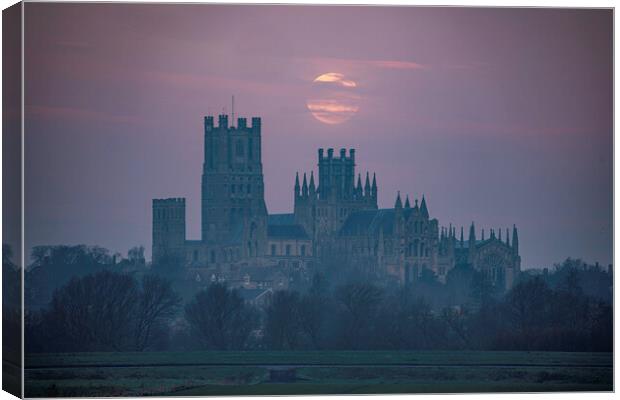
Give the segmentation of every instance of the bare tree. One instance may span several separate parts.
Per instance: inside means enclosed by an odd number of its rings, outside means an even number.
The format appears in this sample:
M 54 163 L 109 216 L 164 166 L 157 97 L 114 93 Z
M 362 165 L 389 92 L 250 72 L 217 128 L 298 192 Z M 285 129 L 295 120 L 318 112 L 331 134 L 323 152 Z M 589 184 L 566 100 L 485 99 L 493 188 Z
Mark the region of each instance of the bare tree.
M 244 302 L 236 290 L 229 290 L 225 285 L 214 283 L 209 288 L 198 293 L 192 301 L 186 305 L 185 312 L 186 319 L 194 331 L 205 341 L 208 346 L 219 350 L 238 349 L 245 348 L 249 335 L 255 324 L 256 314 Z
M 135 319 L 136 323 L 135 332 L 135 350 L 142 351 L 146 349 L 150 343 L 152 332 L 157 323 L 161 323 L 172 316 L 179 305 L 181 301 L 180 297 L 173 289 L 170 281 L 166 280 L 155 275 L 145 275 L 142 280 L 141 287 L 137 304 Z
M 300 300 L 297 292 L 281 291 L 277 291 L 273 296 L 270 304 L 266 311 L 265 333 L 267 341 L 271 348 L 276 349 L 295 349 L 299 343 L 300 325 Z
M 70 350 L 122 350 L 128 341 L 131 332 L 132 320 L 138 296 L 137 286 L 133 277 L 107 271 L 103 271 L 80 278 L 74 278 L 65 286 L 55 291 L 51 302 L 50 309 L 46 314 L 47 325 L 53 329 L 55 338 Z
M 376 311 L 382 299 L 382 291 L 371 283 L 352 283 L 341 287 L 337 290 L 336 297 L 344 307 L 344 313 L 342 321 L 341 334 L 347 345 L 355 349 L 359 348 L 364 339 L 368 339 L 371 334 L 372 328 L 371 323 L 375 320 Z

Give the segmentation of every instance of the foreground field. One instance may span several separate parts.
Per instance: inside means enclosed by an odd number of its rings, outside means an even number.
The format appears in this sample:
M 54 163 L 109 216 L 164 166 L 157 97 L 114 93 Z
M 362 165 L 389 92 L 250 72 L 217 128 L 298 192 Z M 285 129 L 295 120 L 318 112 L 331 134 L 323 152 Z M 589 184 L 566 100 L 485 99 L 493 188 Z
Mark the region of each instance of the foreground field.
M 370 393 L 421 393 L 549 391 L 612 391 L 612 353 L 508 352 L 335 352 L 279 352 L 103 353 L 39 354 L 26 357 L 26 397 L 80 396 L 200 395 Z M 284 379 L 278 378 L 278 370 L 288 374 Z

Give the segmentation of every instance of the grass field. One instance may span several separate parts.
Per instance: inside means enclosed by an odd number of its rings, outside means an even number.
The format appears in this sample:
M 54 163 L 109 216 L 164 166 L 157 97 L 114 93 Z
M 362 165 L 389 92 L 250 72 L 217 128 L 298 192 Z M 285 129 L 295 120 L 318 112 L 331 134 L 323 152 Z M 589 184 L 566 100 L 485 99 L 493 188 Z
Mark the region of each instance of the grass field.
M 380 352 L 262 352 L 111 353 L 37 354 L 26 357 L 26 397 L 74 396 L 200 395 L 370 393 L 438 393 L 502 391 L 506 392 L 581 391 L 612 391 L 612 353 L 511 352 Z M 275 383 L 269 373 L 275 369 L 295 370 L 295 379 L 289 382 Z

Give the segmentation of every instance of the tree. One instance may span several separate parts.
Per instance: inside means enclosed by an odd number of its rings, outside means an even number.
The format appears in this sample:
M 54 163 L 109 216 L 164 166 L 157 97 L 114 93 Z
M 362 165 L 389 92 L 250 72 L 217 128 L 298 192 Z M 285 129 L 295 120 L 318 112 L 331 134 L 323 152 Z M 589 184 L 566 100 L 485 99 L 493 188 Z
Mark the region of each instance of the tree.
M 186 305 L 185 316 L 192 329 L 201 337 L 208 347 L 220 350 L 243 349 L 246 345 L 249 335 L 255 324 L 256 315 L 250 307 L 246 306 L 236 290 L 229 290 L 225 285 L 214 283 L 209 288 L 198 293 L 190 303 Z
M 54 342 L 49 344 L 58 345 L 61 350 L 76 350 L 81 351 L 110 350 L 119 351 L 127 347 L 130 338 L 135 306 L 138 300 L 138 290 L 135 280 L 129 276 L 107 271 L 103 271 L 80 278 L 74 278 L 65 286 L 55 291 L 49 309 L 45 314 L 46 325 L 51 331 Z
M 131 264 L 136 265 L 141 265 L 145 264 L 144 250 L 144 246 L 136 246 L 129 249 L 128 254 L 128 260 Z
M 300 325 L 300 300 L 297 292 L 283 291 L 277 291 L 273 296 L 270 304 L 266 311 L 265 334 L 267 342 L 272 349 L 295 349 L 299 343 Z
M 141 289 L 136 309 L 135 348 L 139 351 L 143 351 L 149 345 L 152 333 L 154 328 L 171 317 L 174 313 L 181 301 L 181 299 L 178 295 L 172 288 L 171 282 L 155 275 L 145 275 L 142 280 L 141 285 Z
M 548 324 L 551 316 L 550 309 L 553 300 L 552 296 L 553 292 L 539 276 L 532 279 L 520 282 L 509 291 L 504 302 L 505 315 L 512 331 L 516 333 L 521 346 L 527 349 L 531 349 L 536 339 L 542 337 L 544 325 Z
M 371 283 L 352 283 L 340 287 L 336 293 L 336 297 L 340 302 L 344 309 L 343 315 L 340 321 L 340 331 L 341 337 L 344 341 L 344 345 L 352 348 L 357 349 L 366 344 L 371 337 L 373 328 L 370 322 L 374 321 L 379 304 L 382 298 L 382 291 Z
M 316 273 L 313 277 L 312 284 L 307 293 L 303 295 L 299 303 L 299 321 L 302 332 L 307 336 L 313 348 L 318 349 L 322 347 L 321 338 L 321 334 L 325 321 L 326 308 L 328 307 L 329 299 L 327 293 L 327 283 L 324 277 L 320 274 Z

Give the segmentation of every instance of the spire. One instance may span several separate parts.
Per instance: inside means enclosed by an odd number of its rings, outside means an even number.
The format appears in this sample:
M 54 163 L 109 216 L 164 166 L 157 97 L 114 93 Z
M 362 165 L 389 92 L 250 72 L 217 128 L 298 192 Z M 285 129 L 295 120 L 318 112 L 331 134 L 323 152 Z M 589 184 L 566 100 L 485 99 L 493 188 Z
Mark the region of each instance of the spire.
M 306 176 L 306 174 L 305 172 L 303 178 L 302 191 L 302 195 L 303 197 L 307 197 L 308 195 L 308 188 Z
M 491 228 L 490 231 L 490 239 L 495 239 L 495 233 L 494 229 Z
M 470 227 L 469 234 L 469 241 L 470 243 L 474 243 L 476 239 L 475 236 L 475 229 L 474 222 L 472 222 Z
M 362 191 L 361 174 L 358 174 L 357 186 L 357 190 L 360 195 L 362 193 Z
M 408 195 L 406 196 L 405 207 L 404 205 L 405 209 L 409 209 L 411 208 L 410 205 L 409 199 Z
M 481 240 L 485 240 L 485 237 L 484 228 L 482 228 L 481 235 Z
M 395 204 L 395 208 L 398 209 L 402 209 L 402 203 L 400 195 L 400 191 L 398 191 L 397 196 L 397 198 Z
M 519 243 L 517 230 L 516 225 L 513 225 L 512 242 L 512 247 L 515 253 L 518 254 L 519 252 Z
M 461 226 L 460 235 L 460 239 L 461 247 L 463 247 L 464 243 L 464 230 L 463 226 Z
M 311 171 L 310 181 L 309 186 L 309 191 L 311 196 L 314 196 L 316 192 L 316 189 L 313 175 L 313 171 Z
M 499 236 L 498 237 L 499 241 L 502 241 L 502 233 L 501 229 L 502 228 L 498 229 L 499 234 L 498 234 Z
M 414 209 L 418 210 L 419 208 L 418 203 L 418 199 L 415 199 Z
M 295 196 L 299 196 L 300 194 L 300 188 L 299 177 L 299 173 L 297 172 L 296 174 L 294 190 Z
M 506 245 L 510 246 L 509 234 L 509 230 L 507 227 L 506 229 Z
M 372 185 L 371 190 L 372 192 L 372 196 L 375 197 L 377 196 L 377 188 L 376 179 L 376 175 L 377 174 L 373 173 Z
M 371 190 L 369 177 L 369 173 L 367 171 L 364 188 L 364 192 L 365 196 L 371 196 L 370 190 Z
M 428 210 L 426 205 L 425 196 L 423 195 L 420 207 L 420 211 L 423 217 L 428 218 L 429 216 Z

